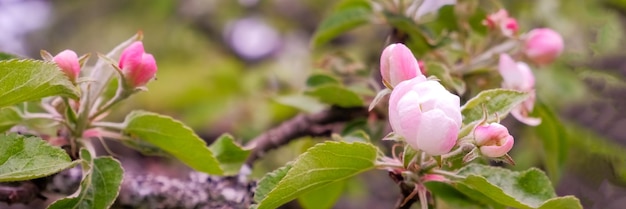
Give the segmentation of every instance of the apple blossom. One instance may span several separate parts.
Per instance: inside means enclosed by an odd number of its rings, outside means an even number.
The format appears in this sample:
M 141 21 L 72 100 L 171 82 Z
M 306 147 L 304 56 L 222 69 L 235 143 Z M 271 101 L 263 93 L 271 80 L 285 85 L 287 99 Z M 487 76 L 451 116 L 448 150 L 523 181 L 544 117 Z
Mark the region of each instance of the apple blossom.
M 79 60 L 77 55 L 74 51 L 70 50 L 65 50 L 54 56 L 53 60 L 66 76 L 74 83 L 75 83 L 79 75 L 80 71 L 80 67 Z
M 122 53 L 119 61 L 119 65 L 125 77 L 126 82 L 129 86 L 134 87 L 141 87 L 146 85 L 150 80 L 154 78 L 157 70 L 156 62 L 154 58 L 151 54 L 145 53 L 144 48 L 142 42 L 138 41 L 133 43 L 125 49 Z
M 422 74 L 412 79 L 404 81 L 398 84 L 394 89 L 391 94 L 389 102 L 389 120 L 392 128 L 396 134 L 400 136 L 414 149 L 421 150 L 430 155 L 436 156 L 448 153 L 456 143 L 459 130 L 462 124 L 462 118 L 460 110 L 460 100 L 458 96 L 449 92 L 437 81 L 431 80 L 427 80 Z
M 474 130 L 474 137 L 477 145 L 481 153 L 485 156 L 494 158 L 503 156 L 509 152 L 512 148 L 514 143 L 513 137 L 509 134 L 508 129 L 504 126 L 500 124 L 496 123 L 491 123 L 477 126 Z
M 484 21 L 483 22 L 484 25 L 491 29 L 498 29 L 506 36 L 512 36 L 518 32 L 519 28 L 518 23 L 517 25 L 517 20 L 514 18 L 509 17 L 508 13 L 505 9 L 500 9 L 498 12 L 488 15 Z
M 554 61 L 563 51 L 564 43 L 561 35 L 553 30 L 546 28 L 540 28 L 538 29 L 534 29 L 529 32 L 525 42 L 524 52 L 529 59 L 536 63 L 540 65 L 548 64 Z
M 421 74 L 418 62 L 410 50 L 404 44 L 398 43 L 396 44 L 392 44 L 386 47 L 383 51 L 381 55 L 380 62 L 380 69 L 382 78 L 384 83 L 390 88 L 392 88 L 402 81 L 411 79 Z
M 510 113 L 518 120 L 528 125 L 535 126 L 541 122 L 540 119 L 529 117 L 528 114 L 533 110 L 535 99 L 535 78 L 530 68 L 526 63 L 520 62 L 516 62 L 507 54 L 501 54 L 500 56 L 498 69 L 503 79 L 502 87 L 505 88 L 526 92 L 530 94 L 529 98 L 513 109 Z

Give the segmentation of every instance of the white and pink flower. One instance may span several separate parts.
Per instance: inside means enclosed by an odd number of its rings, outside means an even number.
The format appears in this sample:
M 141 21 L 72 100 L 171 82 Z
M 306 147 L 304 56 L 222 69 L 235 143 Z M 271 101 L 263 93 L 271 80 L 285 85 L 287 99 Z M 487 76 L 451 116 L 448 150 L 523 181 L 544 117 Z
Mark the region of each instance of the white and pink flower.
M 391 94 L 389 104 L 389 120 L 392 128 L 396 134 L 400 136 L 414 149 L 421 150 L 430 155 L 435 156 L 447 153 L 455 146 L 459 131 L 462 124 L 462 118 L 460 110 L 460 100 L 458 96 L 449 92 L 437 81 L 431 80 L 427 80 L 422 74 L 412 79 L 401 82 L 394 88 Z

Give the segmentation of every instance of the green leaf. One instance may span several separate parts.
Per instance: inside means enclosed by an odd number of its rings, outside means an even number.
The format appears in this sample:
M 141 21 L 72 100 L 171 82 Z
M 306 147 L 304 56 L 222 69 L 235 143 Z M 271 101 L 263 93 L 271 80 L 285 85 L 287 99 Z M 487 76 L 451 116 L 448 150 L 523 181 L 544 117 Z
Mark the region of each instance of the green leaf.
M 132 139 L 128 140 L 121 140 L 122 143 L 126 146 L 142 153 L 143 155 L 152 156 L 172 157 L 169 153 L 158 147 L 148 142 L 140 140 Z
M 353 4 L 340 4 L 336 10 L 321 22 L 319 26 L 316 30 L 311 41 L 312 48 L 316 48 L 326 43 L 345 32 L 367 23 L 368 23 L 372 15 L 372 11 L 368 4 L 357 3 Z
M 573 209 L 580 208 L 582 209 L 582 204 L 581 206 L 580 200 L 573 196 L 562 196 L 564 197 L 559 197 L 553 198 L 547 201 L 538 208 L 541 209 Z
M 258 209 L 275 208 L 285 203 L 298 197 L 304 193 L 317 189 L 335 182 L 343 180 L 360 173 L 374 168 L 377 155 L 377 148 L 371 144 L 357 142 L 349 143 L 345 142 L 327 141 L 311 148 L 296 159 L 291 166 L 291 169 L 284 169 L 277 173 L 273 173 L 274 176 L 259 182 L 259 188 L 264 188 L 263 192 L 273 188 L 268 192 L 254 197 L 258 204 Z M 288 170 L 282 177 L 284 170 Z
M 306 85 L 309 87 L 314 87 L 319 86 L 325 84 L 340 84 L 339 80 L 329 75 L 323 74 L 313 74 L 307 78 Z
M 405 168 L 409 168 L 410 163 L 412 162 L 418 153 L 416 150 L 407 145 L 405 145 L 402 153 L 403 165 Z M 394 149 L 393 151 L 395 151 Z
M 473 98 L 468 101 L 460 108 L 463 116 L 463 124 L 469 124 L 475 121 L 483 120 L 483 105 L 489 116 L 487 121 L 496 121 L 503 118 L 516 106 L 522 103 L 529 95 L 528 93 L 507 89 L 492 89 L 483 91 Z M 497 114 L 498 118 L 495 118 Z
M 426 182 L 425 181 L 424 185 L 433 195 L 435 197 L 444 201 L 446 205 L 450 208 L 459 208 L 470 209 L 474 208 L 478 209 L 481 208 L 488 208 L 487 205 L 473 200 L 452 186 L 446 183 L 434 181 Z
M 274 98 L 274 101 L 281 104 L 289 106 L 308 113 L 316 113 L 323 110 L 327 107 L 315 98 L 313 97 L 302 94 L 295 94 L 291 95 L 285 95 L 279 96 Z
M 232 175 L 237 174 L 246 160 L 251 151 L 243 148 L 238 144 L 234 140 L 232 136 L 227 134 L 224 134 L 217 139 L 209 148 L 213 153 L 216 158 L 219 162 L 223 170 L 225 175 Z
M 396 29 L 398 30 L 397 36 L 404 36 L 407 40 L 406 44 L 412 51 L 416 56 L 422 56 L 433 48 L 421 31 L 419 26 L 415 21 L 408 17 L 394 13 L 388 12 L 384 12 L 385 17 L 388 23 Z
M 0 107 L 7 106 L 27 101 L 37 100 L 45 97 L 59 95 L 77 99 L 79 94 L 78 90 L 58 68 L 54 63 L 45 62 L 36 60 L 6 60 L 0 62 Z
M 3 133 L 0 137 L 0 182 L 14 181 L 18 181 L 39 178 L 53 174 L 76 165 L 79 161 L 72 162 L 69 156 L 63 149 L 49 145 L 47 142 L 37 137 L 27 137 L 15 134 L 11 134 L 5 135 Z
M 0 60 L 6 60 L 15 59 L 19 59 L 19 56 L 11 54 L 5 53 L 0 52 Z
M 346 108 L 353 107 L 363 106 L 364 103 L 360 96 L 353 92 L 339 85 L 329 84 L 318 86 L 305 92 L 308 95 L 318 98 L 321 102 Z
M 325 186 L 315 190 L 305 193 L 298 198 L 298 201 L 304 209 L 328 209 L 332 208 L 336 201 L 340 198 L 344 191 L 346 187 L 347 181 L 343 180 L 344 181 L 338 181 Z
M 206 145 L 207 144 L 189 128 L 182 123 L 170 117 L 144 111 L 134 111 L 126 117 L 125 123 L 126 127 L 123 131 L 134 137 L 136 137 L 153 145 L 162 149 L 192 168 L 196 170 L 210 174 L 215 174 L 219 175 L 224 174 L 218 162 L 211 151 Z
M 542 120 L 542 122 L 538 127 L 534 127 L 534 131 L 543 143 L 543 160 L 545 164 L 548 175 L 554 183 L 558 182 L 561 172 L 561 167 L 565 164 L 567 156 L 567 152 L 569 149 L 566 133 L 564 128 L 559 119 L 549 107 L 539 101 L 535 106 L 535 111 Z
M 289 170 L 293 167 L 292 163 L 288 163 L 288 164 L 271 172 L 267 174 L 260 180 L 259 181 L 255 193 L 253 200 L 258 203 L 260 202 L 267 197 L 267 196 L 278 184 L 286 175 Z
M 22 120 L 18 109 L 14 107 L 7 107 L 3 108 L 0 108 L 0 132 L 4 132 L 8 130 L 14 126 L 20 123 Z
M 463 185 L 491 199 L 500 204 L 516 208 L 538 208 L 545 204 L 552 206 L 565 205 L 570 205 L 572 201 L 570 198 L 559 198 L 553 199 L 556 195 L 550 181 L 545 173 L 535 168 L 532 168 L 521 172 L 517 172 L 497 167 L 477 164 L 471 164 L 459 170 L 458 175 L 466 177 L 456 183 Z M 582 208 L 580 207 L 568 207 L 571 208 Z
M 464 81 L 456 77 L 452 77 L 447 67 L 443 64 L 439 62 L 427 62 L 426 67 L 428 75 L 436 76 L 441 82 L 441 83 L 449 89 L 453 90 L 460 95 L 464 94 L 466 90 L 466 86 Z
M 47 209 L 66 209 L 70 208 L 79 209 L 109 209 L 118 196 L 123 176 L 123 169 L 118 161 L 108 156 L 93 159 L 91 162 L 86 161 L 82 164 L 87 164 L 89 168 L 83 172 L 83 180 L 81 181 L 79 193 L 66 198 L 60 199 L 52 203 Z M 84 148 L 81 152 L 81 157 L 85 160 L 89 160 L 92 158 Z

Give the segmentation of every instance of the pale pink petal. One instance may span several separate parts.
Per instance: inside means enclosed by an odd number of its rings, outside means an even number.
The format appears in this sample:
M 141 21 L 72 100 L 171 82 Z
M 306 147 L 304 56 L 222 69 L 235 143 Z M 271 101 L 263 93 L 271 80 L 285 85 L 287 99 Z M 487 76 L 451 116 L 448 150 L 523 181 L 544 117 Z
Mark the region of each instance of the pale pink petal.
M 417 104 L 417 100 L 420 96 L 415 91 L 410 91 L 402 97 L 402 98 L 398 103 L 398 107 L 399 125 L 398 129 L 394 129 L 394 131 L 404 137 L 408 141 L 412 141 L 416 140 L 416 134 L 415 130 L 421 125 L 420 122 L 422 115 L 422 111 L 418 102 Z
M 417 147 L 430 155 L 435 156 L 441 155 L 449 152 L 454 146 L 458 137 L 459 127 L 453 119 L 447 117 L 443 111 L 437 109 L 427 112 L 422 113 L 421 123 L 424 125 L 418 127 L 417 131 L 417 143 L 411 147 Z

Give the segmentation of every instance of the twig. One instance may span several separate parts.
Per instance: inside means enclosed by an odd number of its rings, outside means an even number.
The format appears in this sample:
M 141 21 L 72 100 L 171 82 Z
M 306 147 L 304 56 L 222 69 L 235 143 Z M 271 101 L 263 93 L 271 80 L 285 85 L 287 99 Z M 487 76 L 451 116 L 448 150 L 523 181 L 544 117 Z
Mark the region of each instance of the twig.
M 301 114 L 285 122 L 274 128 L 269 130 L 253 139 L 248 145 L 254 147 L 252 152 L 246 162 L 247 165 L 251 167 L 254 162 L 268 151 L 279 147 L 295 139 L 305 136 L 330 136 L 334 128 L 339 124 L 360 117 L 366 117 L 368 113 L 366 109 L 362 107 L 356 108 L 342 108 L 335 107 L 316 114 L 310 115 Z

